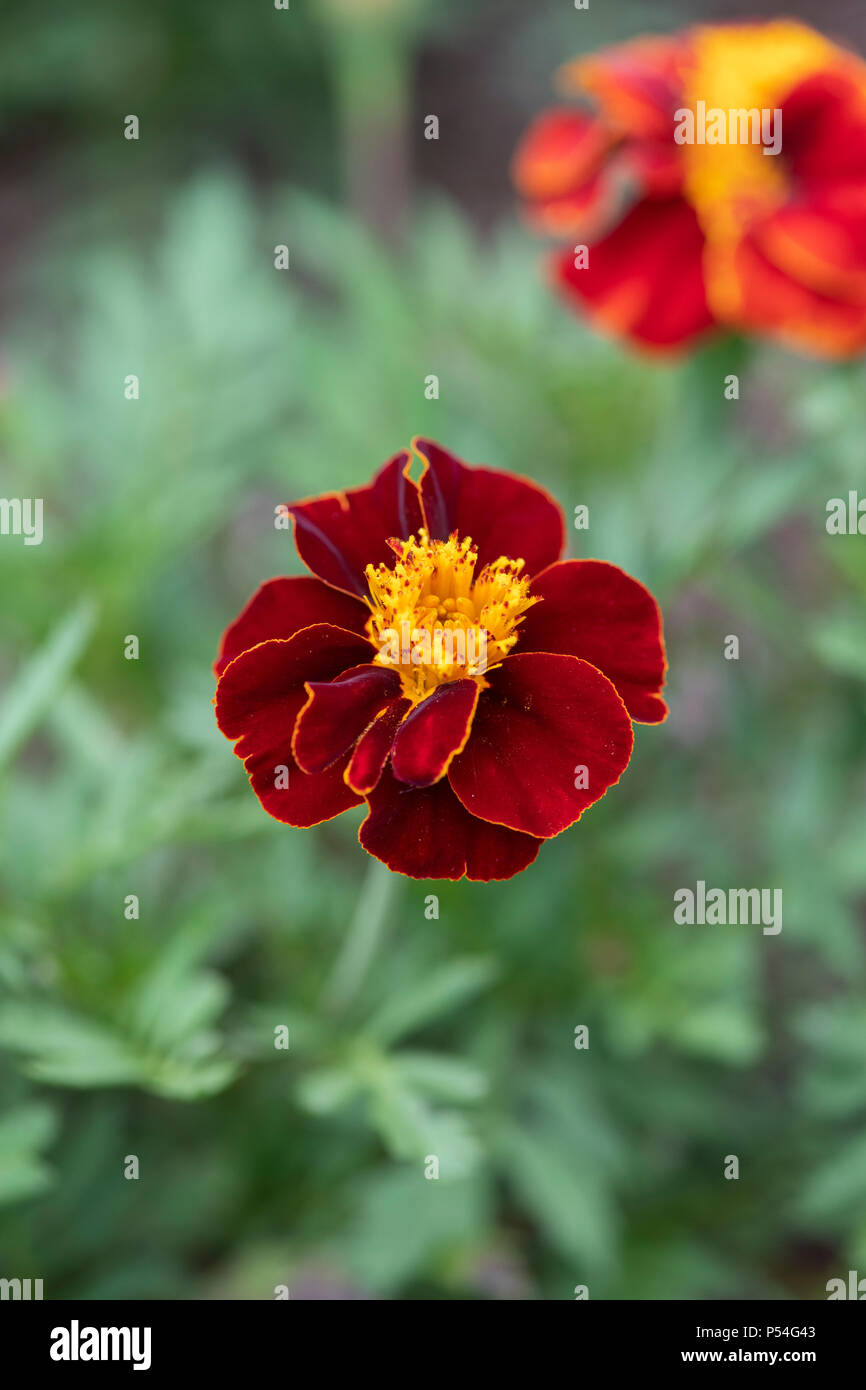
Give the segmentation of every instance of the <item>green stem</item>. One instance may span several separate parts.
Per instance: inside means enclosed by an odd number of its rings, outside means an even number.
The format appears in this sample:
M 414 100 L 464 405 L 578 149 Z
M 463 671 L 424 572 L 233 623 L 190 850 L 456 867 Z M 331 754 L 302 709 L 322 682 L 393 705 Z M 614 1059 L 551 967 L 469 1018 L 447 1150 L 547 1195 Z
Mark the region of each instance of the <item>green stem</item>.
M 386 0 L 368 6 L 350 7 L 336 0 L 322 0 L 322 9 L 329 27 L 330 53 L 344 165 L 347 200 L 355 217 L 387 245 L 398 247 L 405 233 L 409 199 L 409 150 L 408 131 L 411 23 L 407 22 L 406 6 Z
M 738 375 L 742 390 L 744 374 L 749 368 L 753 358 L 753 344 L 746 338 L 731 334 L 722 336 L 694 353 L 685 366 L 684 398 L 691 428 L 701 438 L 705 439 L 708 432 L 712 438 L 727 430 L 736 416 L 724 394 L 725 378 L 731 374 Z
M 325 990 L 324 998 L 326 1007 L 335 1012 L 343 1010 L 359 990 L 382 938 L 387 918 L 395 897 L 398 877 L 377 860 L 370 858 L 355 912 Z

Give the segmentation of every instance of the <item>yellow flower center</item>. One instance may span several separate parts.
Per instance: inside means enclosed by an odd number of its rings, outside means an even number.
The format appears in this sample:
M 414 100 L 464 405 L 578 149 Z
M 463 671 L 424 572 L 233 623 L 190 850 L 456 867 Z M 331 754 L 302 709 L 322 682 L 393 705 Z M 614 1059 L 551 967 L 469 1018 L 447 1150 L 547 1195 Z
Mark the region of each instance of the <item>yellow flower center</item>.
M 529 579 L 521 576 L 524 560 L 500 557 L 474 575 L 479 553 L 468 536 L 459 541 L 456 532 L 446 541 L 431 540 L 423 527 L 418 538 L 389 542 L 397 557 L 394 565 L 367 566 L 365 573 L 369 587 L 371 615 L 366 632 L 378 648 L 376 663 L 397 669 L 405 695 L 416 705 L 444 683 L 470 677 L 486 688 L 485 671 L 500 663 L 517 641 L 517 627 L 525 611 L 539 600 L 529 597 Z

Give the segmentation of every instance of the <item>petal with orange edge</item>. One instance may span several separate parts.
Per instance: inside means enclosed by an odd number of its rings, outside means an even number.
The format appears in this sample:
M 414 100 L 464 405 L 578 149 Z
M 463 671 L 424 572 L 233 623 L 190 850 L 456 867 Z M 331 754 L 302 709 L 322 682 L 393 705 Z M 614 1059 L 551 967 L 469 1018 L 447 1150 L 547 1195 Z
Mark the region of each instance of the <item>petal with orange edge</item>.
M 297 720 L 292 741 L 292 753 L 302 770 L 309 773 L 321 772 L 351 748 L 379 712 L 400 694 L 400 678 L 396 671 L 374 664 L 362 664 L 343 672 L 330 682 L 307 682 L 308 698 Z
M 419 787 L 430 786 L 442 777 L 456 754 L 463 748 L 468 740 L 479 695 L 479 684 L 473 679 L 461 679 L 441 686 L 414 709 L 397 730 L 392 753 L 392 766 L 395 776 L 399 781 Z
M 377 784 L 387 761 L 398 728 L 402 720 L 411 708 L 411 702 L 404 697 L 394 701 L 378 714 L 358 741 L 345 774 L 345 780 L 358 794 L 367 795 Z
M 461 538 L 470 537 L 478 553 L 478 570 L 502 556 L 525 560 L 525 573 L 531 575 L 559 558 L 565 543 L 564 520 L 561 509 L 549 494 L 527 479 L 484 467 L 470 467 L 431 440 L 416 439 L 412 446 L 426 465 L 420 486 L 427 528 L 432 540 L 446 540 L 456 530 Z
M 652 724 L 665 720 L 668 708 L 659 693 L 663 686 L 666 667 L 661 616 L 656 600 L 644 586 L 614 565 L 599 560 L 562 560 L 535 578 L 531 593 L 542 600 L 527 611 L 520 630 L 519 652 L 551 652 L 579 657 L 597 668 L 614 684 L 632 719 Z
M 314 623 L 328 623 L 363 635 L 370 610 L 358 600 L 333 588 L 312 576 L 276 577 L 263 583 L 224 634 L 214 669 L 218 677 L 232 659 L 242 652 L 264 641 L 275 638 L 288 639 L 296 632 Z
M 482 882 L 507 879 L 527 868 L 537 856 L 543 840 L 477 819 L 467 812 L 445 778 L 427 788 L 416 788 L 397 782 L 388 769 L 368 799 L 370 811 L 359 832 L 360 843 L 372 855 L 384 862 L 390 869 L 416 879 L 435 878 L 457 880 L 463 877 Z
M 296 547 L 301 558 L 310 570 L 326 583 L 360 596 L 368 592 L 363 570 L 369 564 L 393 563 L 393 553 L 387 543 L 390 537 L 409 538 L 423 523 L 417 486 L 406 476 L 409 456 L 405 450 L 388 462 L 368 486 L 317 497 L 287 506 L 293 518 Z
M 223 734 L 236 742 L 234 752 L 243 760 L 252 785 L 266 811 L 280 821 L 305 828 L 341 813 L 361 800 L 343 780 L 344 763 L 336 763 L 325 772 L 311 776 L 298 769 L 290 746 L 296 719 L 307 698 L 305 680 L 329 680 L 370 655 L 371 645 L 348 631 L 320 623 L 306 628 L 289 638 L 266 641 L 240 654 L 227 666 L 219 682 L 215 702 L 217 722 Z
M 487 672 L 490 686 L 479 701 L 468 746 L 452 763 L 447 776 L 459 799 L 472 814 L 529 834 L 548 838 L 561 832 L 618 781 L 632 754 L 633 732 L 630 717 L 613 684 L 593 666 L 574 657 L 544 653 L 521 653 L 507 657 L 499 668 Z

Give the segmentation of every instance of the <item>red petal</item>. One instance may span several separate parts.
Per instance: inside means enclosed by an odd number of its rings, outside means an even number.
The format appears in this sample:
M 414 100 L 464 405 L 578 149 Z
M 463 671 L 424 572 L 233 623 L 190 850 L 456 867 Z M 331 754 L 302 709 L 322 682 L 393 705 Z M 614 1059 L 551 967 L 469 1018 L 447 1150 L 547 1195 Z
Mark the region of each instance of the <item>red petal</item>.
M 461 805 L 445 778 L 428 788 L 412 788 L 397 782 L 387 770 L 369 799 L 370 811 L 359 832 L 359 841 L 368 852 L 383 861 L 391 869 L 413 878 L 471 879 L 485 882 L 510 878 L 533 862 L 543 841 L 472 817 Z
M 389 537 L 405 538 L 418 531 L 423 523 L 417 486 L 405 475 L 410 456 L 405 450 L 388 462 L 368 486 L 344 492 L 328 494 L 288 506 L 293 518 L 296 546 L 303 561 L 312 572 L 328 583 L 353 594 L 364 595 L 368 592 L 364 571 L 367 564 L 393 563 L 394 555 L 388 544 Z
M 865 68 L 862 63 L 845 55 L 846 67 L 814 74 L 796 86 L 782 104 L 784 139 L 784 160 L 791 173 L 795 188 L 823 188 L 832 183 L 851 183 L 862 188 L 866 179 L 866 107 L 863 100 Z
M 726 288 L 725 311 L 746 329 L 773 337 L 791 348 L 825 358 L 844 358 L 859 354 L 866 346 L 866 301 L 858 291 L 858 298 L 844 299 L 819 292 L 787 274 L 763 254 L 756 236 L 749 236 L 732 248 L 718 247 L 708 258 L 710 284 L 715 275 Z M 804 273 L 803 250 L 801 246 L 800 273 Z M 779 256 L 780 246 L 776 245 L 773 252 Z M 811 271 L 816 271 L 812 260 Z
M 360 804 L 362 799 L 346 784 L 345 775 L 350 755 L 345 755 L 321 773 L 308 776 L 293 762 L 288 745 L 269 754 L 252 755 L 245 760 L 245 766 L 253 789 L 266 812 L 279 821 L 297 828 L 309 828 L 331 819 Z M 288 787 L 277 786 L 277 769 L 288 768 Z
M 552 566 L 534 579 L 531 593 L 544 600 L 528 610 L 520 629 L 519 652 L 549 652 L 575 656 L 598 668 L 613 683 L 633 719 L 649 723 L 659 723 L 667 717 L 667 707 L 658 694 L 664 684 L 666 666 L 661 615 L 654 598 L 645 587 L 616 566 L 596 560 L 570 560 Z
M 866 200 L 858 217 L 841 215 L 821 200 L 811 206 L 788 204 L 753 229 L 752 239 L 756 248 L 777 268 L 807 288 L 833 299 L 866 305 Z
M 277 738 L 289 734 L 279 708 L 280 702 L 303 694 L 306 680 L 327 680 L 370 657 L 374 650 L 371 643 L 351 632 L 329 624 L 315 624 L 301 630 L 288 639 L 275 639 L 262 643 L 237 657 L 227 667 L 217 687 L 216 704 L 217 722 L 222 732 L 231 739 L 243 738 L 259 745 L 270 721 Z
M 372 664 L 364 664 L 345 671 L 329 683 L 309 682 L 306 687 L 309 697 L 298 718 L 292 740 L 292 751 L 299 766 L 307 773 L 321 772 L 351 748 L 377 714 L 400 693 L 400 678 L 396 671 Z
M 512 176 L 520 194 L 530 200 L 546 200 L 574 192 L 596 172 L 611 143 L 611 134 L 597 119 L 570 109 L 547 111 L 535 119 L 517 149 L 512 166 Z
M 291 751 L 291 738 L 296 719 L 306 699 L 305 680 L 328 680 L 371 654 L 371 645 L 350 632 L 325 624 L 309 626 L 287 640 L 274 639 L 260 644 L 236 657 L 226 668 L 218 684 L 215 703 L 218 726 L 227 737 L 237 741 L 234 752 L 243 760 L 253 788 L 267 811 L 276 818 L 296 826 L 309 826 L 339 814 L 361 800 L 343 781 L 344 763 L 337 763 L 323 773 L 309 776 L 298 768 Z M 288 788 L 275 785 L 283 776 L 277 769 L 288 769 Z
M 223 635 L 218 658 L 214 668 L 218 677 L 231 660 L 242 652 L 264 641 L 275 638 L 287 639 L 303 628 L 315 623 L 326 623 L 363 634 L 370 611 L 355 598 L 335 590 L 312 576 L 274 578 L 264 583 L 252 597 L 240 614 Z
M 468 740 L 479 695 L 479 684 L 471 679 L 463 679 L 443 685 L 414 709 L 397 731 L 392 753 L 393 773 L 399 781 L 418 787 L 426 787 L 438 781 L 444 774 L 454 756 L 462 750 Z
M 402 720 L 411 707 L 409 699 L 401 698 L 386 707 L 373 721 L 358 742 L 345 774 L 345 780 L 358 793 L 364 795 L 372 791 L 378 782 L 392 746 L 395 734 Z
M 663 140 L 636 140 L 626 142 L 617 158 L 617 164 L 630 173 L 642 194 L 651 194 L 657 197 L 671 197 L 681 190 L 683 182 L 683 166 L 678 147 Z
M 688 54 L 687 41 L 677 35 L 670 37 L 638 37 L 567 65 L 560 71 L 560 84 L 565 90 L 591 94 L 599 104 L 604 118 L 616 132 L 673 140 L 673 111 L 682 104 L 682 68 Z
M 572 252 L 556 258 L 554 275 L 558 284 L 604 330 L 616 336 L 622 335 L 643 346 L 658 349 L 684 346 L 712 327 L 714 321 L 707 304 L 702 263 L 704 240 L 693 208 L 681 198 L 641 200 L 609 235 L 589 246 L 588 265 L 576 269 Z
M 490 687 L 480 699 L 468 745 L 450 766 L 449 781 L 460 800 L 471 813 L 489 821 L 544 838 L 559 834 L 618 780 L 628 763 L 633 745 L 632 724 L 614 685 L 593 666 L 575 657 L 542 653 L 518 654 L 507 657 L 501 666 L 488 673 Z
M 622 192 L 617 186 L 616 180 L 607 177 L 607 171 L 603 171 L 576 190 L 555 197 L 537 201 L 527 206 L 526 215 L 529 224 L 536 233 L 560 239 L 573 236 L 577 240 L 584 242 L 606 231 L 611 221 L 621 216 Z
M 668 199 L 680 192 L 683 181 L 683 168 L 678 148 L 660 141 L 628 140 L 617 146 L 600 170 L 577 188 L 528 204 L 527 219 L 535 232 L 561 239 L 571 238 L 575 246 L 597 243 L 622 221 L 628 211 L 647 196 Z
M 558 560 L 564 546 L 564 520 L 559 506 L 549 494 L 529 480 L 484 467 L 470 467 L 429 439 L 415 439 L 412 446 L 425 465 L 420 487 L 427 528 L 433 539 L 446 540 L 455 529 L 462 537 L 469 536 L 478 550 L 480 568 L 501 556 L 525 559 L 527 574 L 532 574 Z

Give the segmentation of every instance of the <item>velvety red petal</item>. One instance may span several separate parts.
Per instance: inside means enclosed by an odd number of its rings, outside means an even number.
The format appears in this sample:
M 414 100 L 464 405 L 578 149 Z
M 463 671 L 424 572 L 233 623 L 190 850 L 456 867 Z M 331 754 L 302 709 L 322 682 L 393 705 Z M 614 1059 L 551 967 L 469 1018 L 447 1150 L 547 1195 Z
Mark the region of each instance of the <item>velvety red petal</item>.
M 306 774 L 293 762 L 288 746 L 266 754 L 253 754 L 244 761 L 251 785 L 266 812 L 279 821 L 297 828 L 309 828 L 331 819 L 360 804 L 363 799 L 350 788 L 345 780 L 345 772 L 351 756 L 347 753 L 323 772 L 313 775 Z M 277 785 L 283 781 L 282 768 L 288 768 L 288 786 Z
M 370 642 L 349 631 L 326 623 L 306 627 L 288 639 L 273 639 L 244 652 L 230 663 L 219 682 L 215 701 L 218 727 L 230 739 L 244 738 L 250 740 L 249 748 L 291 733 L 281 715 L 280 702 L 300 694 L 306 702 L 305 682 L 330 679 L 370 658 L 375 650 Z
M 358 741 L 345 773 L 345 779 L 350 787 L 359 794 L 365 795 L 373 790 L 380 778 L 392 746 L 394 738 L 402 720 L 411 707 L 411 702 L 404 697 L 394 701 L 378 714 Z
M 653 597 L 645 587 L 616 566 L 596 560 L 573 560 L 556 563 L 534 579 L 531 593 L 543 600 L 528 610 L 520 627 L 519 652 L 551 652 L 579 657 L 599 669 L 613 683 L 633 720 L 655 724 L 667 718 L 667 707 L 658 692 L 663 688 L 666 667 L 661 614 Z
M 323 623 L 305 628 L 287 640 L 275 639 L 259 644 L 235 658 L 225 669 L 217 688 L 215 703 L 218 726 L 225 735 L 236 742 L 234 753 L 243 760 L 253 788 L 267 811 L 277 819 L 296 826 L 310 826 L 341 813 L 361 800 L 342 779 L 348 758 L 319 774 L 310 776 L 298 768 L 290 748 L 296 718 L 307 699 L 305 680 L 329 680 L 372 654 L 371 645 L 352 633 Z M 289 786 L 278 785 L 286 779 Z
M 399 781 L 419 787 L 426 787 L 438 781 L 445 773 L 452 759 L 466 745 L 479 696 L 479 684 L 471 679 L 463 679 L 443 685 L 414 709 L 397 731 L 392 752 L 393 773 Z
M 549 837 L 560 833 L 619 779 L 631 756 L 633 737 L 631 719 L 613 684 L 593 666 L 575 657 L 542 653 L 509 655 L 500 667 L 488 672 L 490 687 L 480 699 L 467 748 L 453 760 L 447 776 L 463 805 L 474 815 L 536 836 Z
M 390 537 L 404 538 L 417 533 L 423 523 L 417 486 L 405 475 L 410 455 L 405 450 L 388 462 L 367 487 L 320 496 L 288 506 L 293 518 L 296 546 L 302 559 L 311 571 L 329 584 L 359 596 L 368 593 L 363 571 L 368 564 L 393 563 L 394 555 L 387 542 Z
M 529 200 L 546 200 L 576 190 L 595 173 L 611 143 L 611 133 L 595 118 L 571 109 L 547 111 L 535 119 L 517 149 L 512 166 L 512 175 L 519 193 Z
M 347 670 L 328 683 L 313 682 L 306 685 L 309 696 L 297 720 L 292 741 L 292 751 L 299 766 L 307 773 L 321 772 L 351 748 L 380 710 L 393 701 L 400 691 L 400 678 L 395 670 L 372 664 L 365 664 Z
M 420 487 L 427 528 L 433 539 L 446 540 L 455 529 L 461 537 L 470 536 L 478 551 L 478 568 L 502 556 L 525 559 L 526 574 L 532 574 L 554 562 L 562 553 L 565 537 L 563 515 L 558 505 L 548 493 L 530 481 L 517 476 L 482 467 L 469 467 L 431 440 L 415 439 L 412 446 L 425 465 Z
M 393 870 L 416 879 L 468 879 L 487 882 L 509 878 L 525 869 L 536 857 L 543 840 L 474 818 L 467 812 L 444 779 L 427 788 L 412 788 L 396 781 L 388 769 L 368 799 L 371 811 L 358 832 L 361 846 Z
M 556 257 L 553 274 L 557 284 L 601 329 L 615 336 L 624 336 L 640 346 L 653 349 L 671 349 L 689 344 L 712 327 L 714 320 L 707 303 L 702 262 L 704 240 L 694 209 L 681 198 L 641 200 L 607 236 L 589 246 L 588 265 L 576 269 L 572 252 Z
M 223 636 L 217 661 L 213 670 L 219 676 L 231 660 L 242 652 L 264 641 L 275 638 L 286 639 L 303 628 L 315 623 L 326 623 L 363 634 L 370 610 L 356 599 L 329 586 L 312 576 L 274 578 L 262 584 Z

